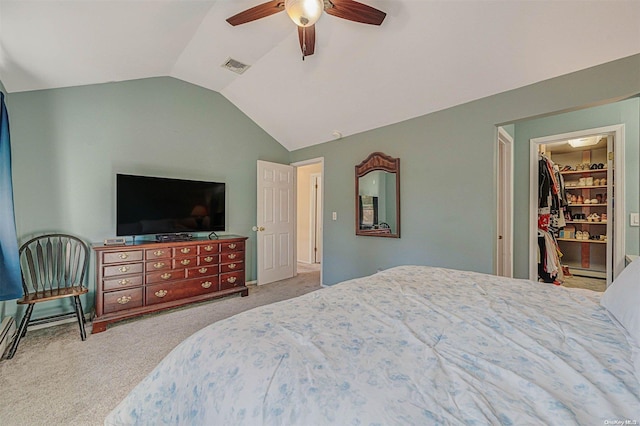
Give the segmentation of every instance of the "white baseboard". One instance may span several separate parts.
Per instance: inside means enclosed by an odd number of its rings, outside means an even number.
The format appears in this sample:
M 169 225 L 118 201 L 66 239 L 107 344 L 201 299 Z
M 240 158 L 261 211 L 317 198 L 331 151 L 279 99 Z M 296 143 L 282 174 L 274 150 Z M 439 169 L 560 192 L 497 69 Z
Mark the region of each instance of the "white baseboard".
M 4 317 L 0 326 L 0 359 L 11 342 L 13 337 L 15 333 L 16 327 L 13 317 L 9 316 Z

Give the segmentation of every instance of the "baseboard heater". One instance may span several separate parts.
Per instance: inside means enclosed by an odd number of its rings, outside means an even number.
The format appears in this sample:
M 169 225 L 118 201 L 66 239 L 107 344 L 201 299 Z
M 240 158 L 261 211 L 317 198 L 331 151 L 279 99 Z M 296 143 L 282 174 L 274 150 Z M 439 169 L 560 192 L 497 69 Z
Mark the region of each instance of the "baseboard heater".
M 13 317 L 9 316 L 4 317 L 0 326 L 0 359 L 9 345 L 10 344 L 15 333 L 16 327 Z

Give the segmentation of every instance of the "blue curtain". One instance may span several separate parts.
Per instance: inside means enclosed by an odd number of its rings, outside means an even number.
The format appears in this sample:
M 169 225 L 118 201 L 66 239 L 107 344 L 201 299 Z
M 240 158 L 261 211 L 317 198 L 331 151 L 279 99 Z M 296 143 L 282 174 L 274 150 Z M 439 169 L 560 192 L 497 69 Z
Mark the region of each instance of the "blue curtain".
M 8 115 L 3 94 L 0 92 L 0 208 L 0 301 L 20 298 L 23 293 L 21 282 L 17 237 L 15 223 L 12 182 L 10 138 Z

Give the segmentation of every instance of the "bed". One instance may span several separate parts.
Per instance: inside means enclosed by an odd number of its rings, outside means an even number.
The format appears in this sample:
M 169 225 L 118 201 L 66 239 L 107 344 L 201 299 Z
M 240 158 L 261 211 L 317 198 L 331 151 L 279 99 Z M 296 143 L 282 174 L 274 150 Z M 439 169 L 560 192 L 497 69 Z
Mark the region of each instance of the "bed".
M 292 299 L 248 311 L 206 327 L 177 346 L 105 419 L 105 425 L 164 424 L 215 425 L 286 425 L 501 424 L 508 425 L 535 424 L 613 424 L 617 422 L 640 422 L 640 386 L 634 365 L 638 349 L 630 335 L 600 303 L 600 293 L 471 272 L 420 266 L 400 266 L 363 278 L 351 280 Z

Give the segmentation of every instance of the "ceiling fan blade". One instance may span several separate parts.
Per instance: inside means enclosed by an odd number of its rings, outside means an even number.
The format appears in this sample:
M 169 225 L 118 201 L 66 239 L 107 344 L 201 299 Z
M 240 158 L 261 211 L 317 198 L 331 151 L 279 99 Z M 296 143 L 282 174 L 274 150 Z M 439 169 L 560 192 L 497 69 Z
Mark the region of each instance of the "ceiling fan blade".
M 242 24 L 266 17 L 285 10 L 284 4 L 284 0 L 273 0 L 248 9 L 229 18 L 226 21 L 233 26 Z
M 331 6 L 325 6 L 325 12 L 334 16 L 352 21 L 374 25 L 381 25 L 386 16 L 386 13 L 374 8 L 353 0 L 331 0 L 328 2 Z
M 308 27 L 304 27 L 298 26 L 298 33 L 300 45 L 303 56 L 303 61 L 305 56 L 309 56 L 314 54 L 315 50 L 315 24 Z

